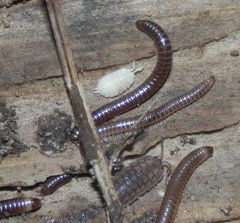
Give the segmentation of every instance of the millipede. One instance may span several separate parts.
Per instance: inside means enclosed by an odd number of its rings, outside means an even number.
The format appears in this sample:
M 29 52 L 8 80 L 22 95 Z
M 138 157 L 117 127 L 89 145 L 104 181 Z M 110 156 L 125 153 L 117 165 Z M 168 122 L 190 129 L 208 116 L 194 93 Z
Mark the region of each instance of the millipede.
M 72 180 L 72 176 L 69 174 L 64 173 L 64 174 L 55 175 L 51 176 L 49 176 L 46 180 L 41 186 L 41 188 L 40 193 L 44 196 L 45 196 L 49 195 L 53 193 L 58 189 L 64 185 L 68 183 Z
M 130 118 L 123 119 L 116 121 L 103 124 L 97 127 L 97 131 L 100 137 L 107 139 L 112 136 L 117 136 L 121 137 L 123 135 L 128 132 L 137 131 L 143 130 L 150 126 L 162 121 L 170 116 L 175 113 L 188 106 L 198 100 L 206 94 L 211 88 L 215 82 L 215 76 L 210 76 L 209 78 L 203 81 L 199 84 L 189 91 L 171 100 L 157 108 L 153 110 L 148 112 L 144 115 L 139 122 L 141 115 Z M 80 134 L 79 128 L 76 125 L 70 132 L 70 137 L 72 141 L 79 140 Z
M 215 82 L 215 77 L 211 76 L 187 92 L 171 100 L 157 108 L 147 112 L 143 116 L 139 115 L 134 117 L 112 122 L 106 123 L 109 120 L 141 105 L 158 92 L 167 79 L 171 71 L 172 65 L 172 49 L 170 39 L 163 29 L 157 24 L 151 21 L 145 20 L 137 20 L 136 27 L 151 38 L 154 43 L 156 49 L 157 59 L 156 65 L 148 78 L 138 87 L 129 93 L 103 106 L 92 112 L 92 119 L 97 127 L 97 131 L 101 139 L 130 132 L 143 130 L 167 118 L 173 114 L 193 103 L 205 95 L 211 88 Z M 111 169 L 117 173 L 113 176 L 113 183 L 119 200 L 124 208 L 133 202 L 152 188 L 163 179 L 165 173 L 169 171 L 170 166 L 167 162 L 163 162 L 160 156 L 144 156 L 131 163 L 129 166 L 122 168 L 122 160 L 118 158 Z M 178 165 L 174 171 L 170 179 L 159 210 L 157 214 L 156 223 L 173 223 L 180 203 L 182 194 L 185 187 L 194 170 L 203 162 L 213 155 L 213 147 L 205 146 L 197 149 L 187 155 Z M 40 199 L 23 197 L 24 198 L 14 198 L 0 201 L 0 218 L 9 217 L 21 214 L 39 209 L 42 205 Z M 48 177 L 44 183 L 40 186 L 40 192 L 43 197 L 52 194 L 58 189 L 72 180 L 73 176 L 67 173 Z M 70 138 L 74 140 L 79 140 L 80 133 L 78 128 L 74 127 L 70 133 Z M 108 97 L 116 96 L 123 92 L 122 89 L 117 89 L 113 86 L 112 92 L 104 94 Z M 125 90 L 133 83 L 131 78 L 125 84 Z M 126 68 L 116 72 L 115 74 L 126 72 Z M 132 70 L 134 79 L 134 73 L 139 70 Z M 109 79 L 113 78 L 110 75 Z
M 213 148 L 209 146 L 205 146 L 197 149 L 188 154 L 178 165 L 173 172 L 171 176 L 167 185 L 167 188 L 160 206 L 155 223 L 173 223 L 177 212 L 177 210 L 181 200 L 182 194 L 189 179 L 193 173 L 194 170 L 202 163 L 213 155 Z
M 170 41 L 167 35 L 163 29 L 157 24 L 151 21 L 145 20 L 138 20 L 136 23 L 136 27 L 140 30 L 148 35 L 154 42 L 156 48 L 158 60 L 151 74 L 144 83 L 131 92 L 99 108 L 92 113 L 93 120 L 97 126 L 103 123 L 112 118 L 135 108 L 142 104 L 157 92 L 165 82 L 171 70 L 172 64 L 172 49 Z
M 9 199 L 0 201 L 0 218 L 13 216 L 25 213 L 30 211 L 34 211 L 40 208 L 41 206 L 41 200 L 37 198 L 12 198 L 14 199 Z
M 173 99 L 161 106 L 157 108 L 152 111 L 147 112 L 139 122 L 138 121 L 141 116 L 137 116 L 132 118 L 128 118 L 117 121 L 107 123 L 97 127 L 97 131 L 101 138 L 107 137 L 136 130 L 140 130 L 144 129 L 149 126 L 159 122 L 165 119 L 171 115 L 193 103 L 202 97 L 210 90 L 213 85 L 215 81 L 215 76 L 210 76 L 209 78 L 203 81 L 195 87 L 189 91 Z
M 129 166 L 125 167 L 120 171 L 113 177 L 113 181 L 116 191 L 119 200 L 123 206 L 127 206 L 149 190 L 160 181 L 161 181 L 164 175 L 165 169 L 169 169 L 169 166 L 163 163 L 161 159 L 157 156 L 145 156 L 133 162 Z

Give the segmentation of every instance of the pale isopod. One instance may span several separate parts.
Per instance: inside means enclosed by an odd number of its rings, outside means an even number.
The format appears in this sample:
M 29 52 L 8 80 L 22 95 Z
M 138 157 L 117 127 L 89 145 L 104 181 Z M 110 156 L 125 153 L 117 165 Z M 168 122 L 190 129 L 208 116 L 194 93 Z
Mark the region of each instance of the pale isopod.
M 148 78 L 138 87 L 132 91 L 121 97 L 113 101 L 102 106 L 93 112 L 92 113 L 93 120 L 96 126 L 98 126 L 111 119 L 135 108 L 139 106 L 145 102 L 157 92 L 165 82 L 171 70 L 172 64 L 172 50 L 170 41 L 167 35 L 163 29 L 158 25 L 152 21 L 142 20 L 138 20 L 136 23 L 136 27 L 143 32 L 149 36 L 153 41 L 156 49 L 157 57 L 158 58 L 155 67 Z
M 133 67 L 131 69 L 129 68 L 122 68 L 112 72 L 112 73 L 107 74 L 99 80 L 95 89 L 94 88 L 94 92 L 99 94 L 105 97 L 115 97 L 123 93 L 128 89 L 131 87 L 134 82 L 135 78 L 135 74 L 142 71 L 144 67 L 138 68 L 136 68 L 135 64 L 135 60 L 133 63 Z

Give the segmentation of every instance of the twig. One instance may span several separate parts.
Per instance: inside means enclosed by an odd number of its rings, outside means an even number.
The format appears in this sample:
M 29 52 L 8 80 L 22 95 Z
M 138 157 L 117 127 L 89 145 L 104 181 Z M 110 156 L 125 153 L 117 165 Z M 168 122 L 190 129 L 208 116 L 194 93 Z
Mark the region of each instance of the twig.
M 159 98 L 159 96 L 157 96 L 153 101 L 147 108 L 142 115 L 141 114 L 132 127 L 131 125 L 131 130 L 128 135 L 126 132 L 126 136 L 121 139 L 121 145 L 112 144 L 110 147 L 110 149 L 114 151 L 110 161 L 110 167 L 111 167 L 113 162 L 119 158 L 120 154 L 124 152 L 128 145 L 132 144 L 136 139 L 138 137 L 143 134 L 144 130 L 138 130 L 138 126 L 146 116 L 147 113 L 154 107 L 157 102 Z M 163 137 L 161 141 L 162 143 L 163 141 Z M 163 151 L 161 154 L 162 157 L 163 153 Z
M 46 2 L 53 32 L 64 77 L 65 82 L 72 107 L 75 120 L 81 132 L 81 144 L 85 157 L 86 161 L 92 165 L 94 175 L 96 178 L 102 191 L 104 198 L 107 204 L 111 220 L 114 222 L 120 222 L 120 217 L 122 208 L 118 199 L 104 155 L 101 146 L 100 141 L 93 122 L 92 117 L 86 102 L 84 91 L 80 83 L 80 77 L 78 76 L 71 48 L 70 49 L 69 39 L 64 27 L 64 23 L 62 13 L 60 7 L 59 0 L 45 0 Z

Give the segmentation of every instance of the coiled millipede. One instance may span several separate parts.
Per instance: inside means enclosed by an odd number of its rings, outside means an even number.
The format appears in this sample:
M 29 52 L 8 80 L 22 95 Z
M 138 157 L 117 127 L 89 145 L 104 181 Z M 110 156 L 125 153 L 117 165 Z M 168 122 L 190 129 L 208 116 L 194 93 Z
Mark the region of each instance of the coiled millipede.
M 158 25 L 152 21 L 142 20 L 138 20 L 136 23 L 136 27 L 151 37 L 154 42 L 157 52 L 158 59 L 154 69 L 151 74 L 144 83 L 131 92 L 101 107 L 92 113 L 93 120 L 97 126 L 101 124 L 114 117 L 133 109 L 133 108 L 137 107 L 143 103 L 156 93 L 161 87 L 165 82 L 171 70 L 172 64 L 172 50 L 170 41 L 167 35 L 163 29 Z

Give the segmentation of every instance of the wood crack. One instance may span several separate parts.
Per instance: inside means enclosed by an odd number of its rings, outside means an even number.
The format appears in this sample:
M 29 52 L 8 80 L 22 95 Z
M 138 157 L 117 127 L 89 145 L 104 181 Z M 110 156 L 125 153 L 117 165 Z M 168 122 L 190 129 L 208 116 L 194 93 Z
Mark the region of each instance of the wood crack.
M 20 3 L 24 3 L 28 1 L 31 1 L 29 0 L 0 0 L 0 8 L 3 7 L 7 7 L 8 8 L 12 6 L 12 5 L 16 5 Z

